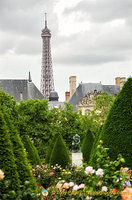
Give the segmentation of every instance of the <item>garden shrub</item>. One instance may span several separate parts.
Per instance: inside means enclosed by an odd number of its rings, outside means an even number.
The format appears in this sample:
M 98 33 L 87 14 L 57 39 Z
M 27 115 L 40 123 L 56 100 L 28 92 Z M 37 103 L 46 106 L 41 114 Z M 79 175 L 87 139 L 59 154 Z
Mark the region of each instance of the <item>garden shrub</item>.
M 102 132 L 101 130 L 100 139 L 104 141 L 104 146 L 109 148 L 109 153 L 110 157 L 114 160 L 117 156 L 119 154 L 121 154 L 125 160 L 126 161 L 125 166 L 132 168 L 132 78 L 129 78 L 116 98 L 112 107 L 110 111 L 107 119 L 105 123 Z
M 93 134 L 92 134 L 90 130 L 88 130 L 83 140 L 83 141 L 82 145 L 81 150 L 83 154 L 83 161 L 87 163 L 89 162 L 90 156 L 91 151 L 94 140 Z
M 8 128 L 4 119 L 4 117 L 0 106 L 0 169 L 4 172 L 5 176 L 5 180 L 10 181 L 11 181 L 10 188 L 8 189 L 18 190 L 20 185 L 20 181 L 18 176 L 17 167 L 15 163 L 15 158 L 13 153 L 13 149 Z M 4 192 L 4 188 L 0 189 Z
M 98 131 L 96 135 L 95 136 L 91 151 L 89 160 L 88 164 L 94 166 L 95 168 L 95 161 L 96 157 L 95 159 L 96 152 L 96 148 L 98 144 L 100 133 L 103 127 L 103 126 L 102 124 Z
M 50 143 L 46 154 L 45 163 L 49 164 L 52 152 L 53 148 L 57 138 L 58 134 L 57 132 L 52 139 Z
M 5 113 L 5 108 L 6 107 L 2 106 L 3 115 L 9 130 L 10 138 L 12 145 L 13 153 L 15 158 L 15 162 L 20 181 L 20 184 L 23 185 L 25 181 L 30 181 L 30 186 L 33 186 L 34 189 L 36 187 L 36 183 L 34 178 L 31 172 L 31 167 L 29 165 L 27 157 L 27 154 L 24 148 L 24 146 L 22 142 L 20 137 L 16 128 L 13 124 L 11 120 L 10 120 L 8 115 L 6 111 Z
M 56 140 L 51 156 L 50 160 L 50 164 L 53 165 L 57 164 L 64 168 L 70 164 L 70 159 L 68 151 L 65 143 L 61 135 L 59 134 Z
M 36 148 L 31 140 L 28 135 L 24 135 L 22 138 L 24 145 L 25 148 L 27 152 L 29 161 L 30 161 L 32 165 L 37 165 L 41 164 L 41 162 L 38 152 Z

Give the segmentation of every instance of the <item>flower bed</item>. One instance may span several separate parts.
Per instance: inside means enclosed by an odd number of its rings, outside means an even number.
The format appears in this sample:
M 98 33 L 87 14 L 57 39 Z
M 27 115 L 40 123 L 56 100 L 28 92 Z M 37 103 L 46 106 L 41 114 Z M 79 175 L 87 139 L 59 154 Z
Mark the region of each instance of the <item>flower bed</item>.
M 119 155 L 116 161 L 111 161 L 107 154 L 108 149 L 102 147 L 102 141 L 98 147 L 98 151 L 97 153 L 98 157 L 96 165 L 99 168 L 94 168 L 91 166 L 86 166 L 86 164 L 81 168 L 72 167 L 64 169 L 57 165 L 53 166 L 44 165 L 38 166 L 34 170 L 33 168 L 33 173 L 36 178 L 40 188 L 42 189 L 46 189 L 48 194 L 45 198 L 40 192 L 41 199 L 55 199 L 53 200 L 64 199 L 70 200 L 79 199 L 103 199 L 122 199 L 126 200 L 132 198 L 131 183 L 130 184 L 131 173 L 126 173 L 129 169 L 121 167 L 125 160 Z

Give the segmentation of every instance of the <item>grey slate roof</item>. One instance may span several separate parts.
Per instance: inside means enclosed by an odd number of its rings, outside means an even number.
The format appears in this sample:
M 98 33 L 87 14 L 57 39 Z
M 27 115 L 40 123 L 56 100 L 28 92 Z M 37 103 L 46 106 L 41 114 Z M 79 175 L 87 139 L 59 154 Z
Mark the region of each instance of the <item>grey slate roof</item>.
M 49 101 L 58 101 L 59 97 L 57 92 L 55 91 L 51 91 L 49 97 Z
M 21 79 L 23 80 L 21 80 L 17 79 L 19 80 L 9 79 L 0 79 L 0 89 L 1 89 L 5 92 L 13 96 L 16 101 L 18 102 L 23 99 L 23 100 L 34 99 L 40 99 L 40 100 L 44 99 L 44 97 L 38 89 L 33 82 L 26 80 Z
M 76 90 L 72 97 L 70 98 L 68 102 L 72 104 L 75 108 L 76 109 L 78 108 L 78 104 L 81 99 L 88 93 L 94 92 L 95 89 L 97 92 L 101 91 L 109 93 L 107 94 L 112 94 L 116 95 L 118 94 L 120 90 L 120 86 L 118 85 L 103 85 L 100 83 L 82 83 L 80 84 L 79 85 Z

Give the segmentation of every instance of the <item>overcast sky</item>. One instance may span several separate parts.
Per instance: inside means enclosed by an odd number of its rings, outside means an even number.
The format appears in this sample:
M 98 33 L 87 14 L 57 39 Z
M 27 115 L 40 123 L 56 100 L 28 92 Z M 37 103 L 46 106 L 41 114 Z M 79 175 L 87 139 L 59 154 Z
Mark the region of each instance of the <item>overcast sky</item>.
M 42 42 L 41 35 L 41 31 L 44 27 L 44 13 L 47 12 L 48 23 L 48 27 L 51 31 L 52 36 L 51 41 L 51 47 L 55 89 L 58 93 L 61 101 L 65 99 L 64 93 L 69 90 L 69 76 L 77 76 L 77 87 L 80 82 L 86 83 L 90 82 L 97 83 L 101 81 L 104 84 L 115 84 L 115 76 L 128 77 L 132 74 L 132 0 L 0 0 L 0 79 L 27 79 L 29 70 L 30 70 L 33 81 L 40 90 Z

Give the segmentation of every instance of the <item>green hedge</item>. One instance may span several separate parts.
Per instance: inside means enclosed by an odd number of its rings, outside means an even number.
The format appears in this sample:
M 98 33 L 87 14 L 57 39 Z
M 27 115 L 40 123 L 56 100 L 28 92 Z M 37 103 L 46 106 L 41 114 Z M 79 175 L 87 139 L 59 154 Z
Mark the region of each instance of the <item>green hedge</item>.
M 89 162 L 90 156 L 91 151 L 94 140 L 93 134 L 92 134 L 90 130 L 88 130 L 83 140 L 81 150 L 83 154 L 83 161 L 87 163 Z
M 116 98 L 105 123 L 102 131 L 100 135 L 100 139 L 102 139 L 104 144 L 104 146 L 109 148 L 109 154 L 112 159 L 115 160 L 118 154 L 121 154 L 124 158 L 126 162 L 124 166 L 132 168 L 132 78 L 129 78 Z
M 30 181 L 30 182 L 34 189 L 36 187 L 36 183 L 34 178 L 31 172 L 31 167 L 27 158 L 27 154 L 24 148 L 24 146 L 16 128 L 11 121 L 7 113 L 7 111 L 6 113 L 3 105 L 3 112 L 5 120 L 9 130 L 10 138 L 12 144 L 13 152 L 15 157 L 15 161 L 17 169 L 18 175 L 19 175 L 20 183 L 23 185 L 25 181 Z
M 41 162 L 38 152 L 36 148 L 31 140 L 28 135 L 24 135 L 23 137 L 22 135 L 22 141 L 23 139 L 24 146 L 27 152 L 28 156 L 28 158 L 31 164 L 34 165 L 40 165 L 41 163 Z
M 90 166 L 97 167 L 93 164 L 95 163 L 96 155 L 95 157 L 96 153 L 96 147 L 97 147 L 100 135 L 100 133 L 103 127 L 103 125 L 102 125 L 95 136 L 91 151 L 90 156 L 89 162 L 88 162 Z
M 50 162 L 50 160 L 54 146 L 57 138 L 58 137 L 58 133 L 56 133 L 53 137 L 50 143 L 46 154 L 45 163 L 49 164 Z
M 57 164 L 62 166 L 64 168 L 70 164 L 70 160 L 68 151 L 65 143 L 61 135 L 59 134 L 56 140 L 51 156 L 50 160 L 50 164 L 53 165 Z
M 10 138 L 9 130 L 4 119 L 4 116 L 2 112 L 1 107 L 0 108 L 0 169 L 5 173 L 5 177 L 4 180 L 8 180 L 11 181 L 10 187 L 9 189 L 15 190 L 15 191 L 19 189 L 20 183 L 19 177 L 18 176 L 17 167 L 15 163 L 15 158 L 14 156 L 12 144 Z M 4 193 L 4 188 L 2 190 Z

